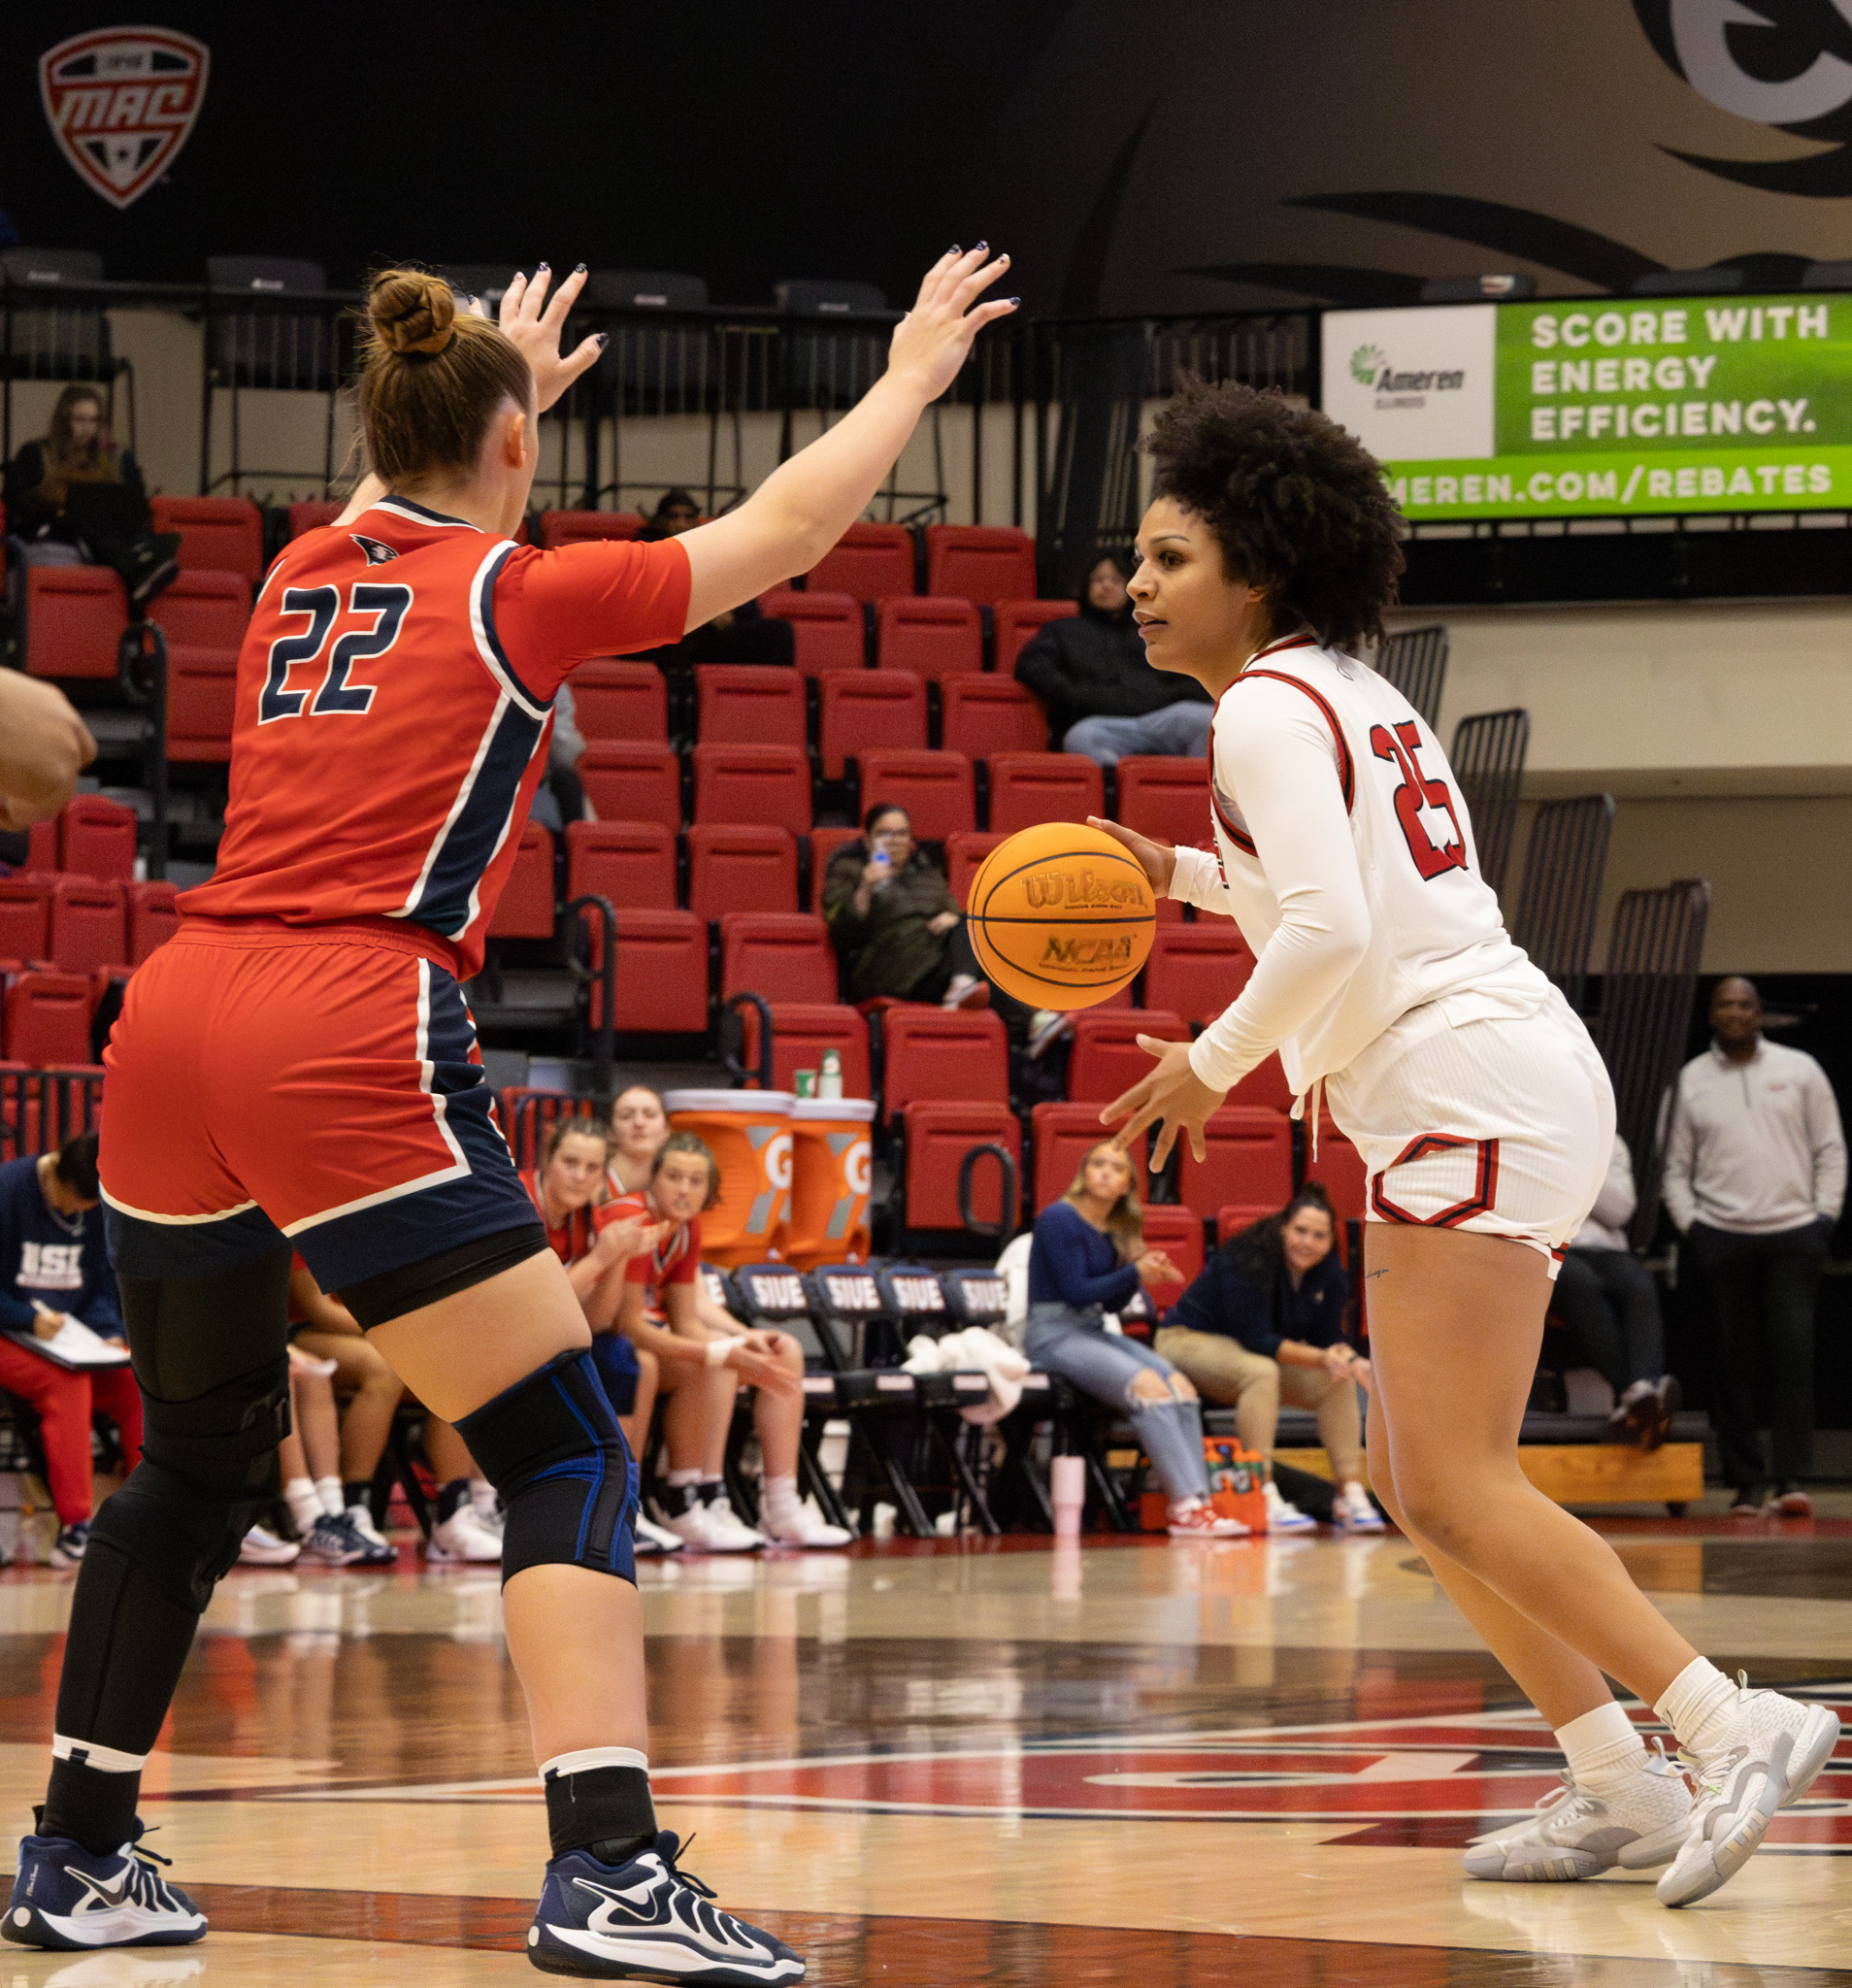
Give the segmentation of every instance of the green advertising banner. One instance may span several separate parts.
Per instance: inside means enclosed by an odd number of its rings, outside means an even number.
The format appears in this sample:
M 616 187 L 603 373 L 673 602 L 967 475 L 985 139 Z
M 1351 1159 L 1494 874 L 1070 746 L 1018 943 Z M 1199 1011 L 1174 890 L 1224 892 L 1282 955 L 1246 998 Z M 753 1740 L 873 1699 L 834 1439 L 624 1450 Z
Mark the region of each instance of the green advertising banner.
M 1599 300 L 1328 315 L 1324 320 L 1325 406 L 1382 459 L 1403 513 L 1413 520 L 1845 509 L 1852 505 L 1852 297 L 1798 296 Z

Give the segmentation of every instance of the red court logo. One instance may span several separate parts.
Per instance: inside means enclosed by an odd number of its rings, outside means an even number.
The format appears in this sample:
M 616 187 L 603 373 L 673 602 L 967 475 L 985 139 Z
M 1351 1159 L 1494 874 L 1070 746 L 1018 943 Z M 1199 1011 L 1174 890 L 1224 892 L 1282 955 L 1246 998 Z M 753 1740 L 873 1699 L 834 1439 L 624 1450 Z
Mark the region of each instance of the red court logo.
M 51 130 L 69 163 L 104 199 L 124 210 L 149 188 L 177 156 L 197 120 L 208 78 L 209 50 L 195 38 L 167 28 L 122 27 L 91 31 L 70 38 L 42 54 L 39 65 L 41 95 Z

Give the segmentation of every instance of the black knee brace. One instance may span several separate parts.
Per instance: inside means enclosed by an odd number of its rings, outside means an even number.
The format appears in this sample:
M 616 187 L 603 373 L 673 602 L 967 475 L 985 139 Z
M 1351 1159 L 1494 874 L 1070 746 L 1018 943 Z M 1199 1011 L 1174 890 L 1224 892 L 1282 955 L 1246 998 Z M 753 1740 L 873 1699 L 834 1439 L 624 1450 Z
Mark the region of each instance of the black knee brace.
M 527 1567 L 547 1564 L 579 1565 L 635 1581 L 632 1522 L 638 1498 L 636 1469 L 589 1351 L 567 1352 L 458 1421 L 456 1426 L 482 1472 L 501 1493 L 507 1507 L 502 1566 L 504 1582 Z

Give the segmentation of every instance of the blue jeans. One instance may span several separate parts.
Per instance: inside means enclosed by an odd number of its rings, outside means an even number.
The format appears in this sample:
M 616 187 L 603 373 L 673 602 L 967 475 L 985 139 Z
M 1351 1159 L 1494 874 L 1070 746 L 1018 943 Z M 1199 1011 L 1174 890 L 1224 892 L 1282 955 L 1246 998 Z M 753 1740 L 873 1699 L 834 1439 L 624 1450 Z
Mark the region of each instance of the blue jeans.
M 1200 757 L 1207 756 L 1214 707 L 1195 701 L 1180 701 L 1141 716 L 1097 716 L 1081 719 L 1068 729 L 1062 741 L 1063 750 L 1086 755 L 1103 767 L 1113 767 L 1122 755 L 1151 755 Z
M 1131 1391 L 1140 1373 L 1152 1370 L 1169 1379 L 1178 1372 L 1172 1364 L 1138 1342 L 1107 1334 L 1099 1308 L 1081 1311 L 1061 1303 L 1032 1305 L 1024 1326 L 1023 1350 L 1035 1369 L 1059 1376 L 1083 1393 L 1127 1415 L 1172 1500 L 1208 1496 L 1200 1403 L 1193 1399 L 1139 1400 Z

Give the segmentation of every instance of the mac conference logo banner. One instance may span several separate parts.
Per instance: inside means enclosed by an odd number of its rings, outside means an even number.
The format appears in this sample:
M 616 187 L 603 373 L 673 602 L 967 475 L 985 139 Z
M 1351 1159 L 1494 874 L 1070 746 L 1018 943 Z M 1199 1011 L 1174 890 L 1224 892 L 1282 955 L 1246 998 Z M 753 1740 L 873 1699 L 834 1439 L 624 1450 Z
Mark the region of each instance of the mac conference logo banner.
M 41 96 L 51 132 L 69 163 L 99 195 L 120 210 L 140 198 L 174 161 L 197 121 L 208 79 L 209 51 L 204 43 L 178 31 L 156 27 L 117 27 L 78 34 L 43 53 L 38 64 Z
M 1323 409 L 1385 461 L 1423 461 L 1489 454 L 1493 447 L 1497 306 L 1472 305 L 1422 309 L 1327 313 L 1322 319 Z

